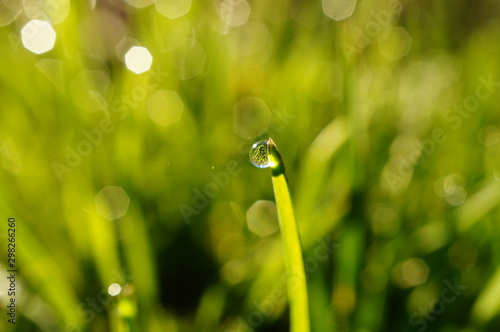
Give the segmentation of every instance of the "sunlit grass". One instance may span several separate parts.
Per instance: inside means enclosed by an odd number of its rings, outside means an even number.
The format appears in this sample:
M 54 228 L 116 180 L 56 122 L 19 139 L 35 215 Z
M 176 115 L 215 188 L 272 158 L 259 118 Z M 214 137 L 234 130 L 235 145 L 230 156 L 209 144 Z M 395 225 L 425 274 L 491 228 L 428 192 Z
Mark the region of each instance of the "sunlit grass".
M 113 320 L 116 307 L 103 292 L 113 283 L 134 285 L 133 310 L 122 300 L 121 311 L 140 331 L 282 331 L 306 323 L 305 291 L 290 290 L 289 318 L 286 299 L 272 296 L 286 292 L 283 272 L 304 256 L 311 331 L 409 331 L 421 328 L 410 323 L 410 317 L 439 300 L 444 281 L 456 278 L 469 287 L 428 324 L 427 331 L 492 330 L 498 323 L 498 209 L 500 193 L 499 77 L 500 28 L 498 8 L 490 3 L 459 0 L 452 3 L 433 1 L 336 1 L 346 5 L 341 12 L 331 1 L 182 1 L 140 1 L 19 1 L 0 1 L 0 167 L 0 218 L 13 215 L 19 222 L 19 322 L 14 331 L 60 331 L 76 328 L 99 332 L 129 324 Z M 245 155 L 251 143 L 270 135 L 276 140 L 287 163 L 290 182 L 273 176 L 273 188 L 264 172 L 256 172 Z M 262 217 L 252 209 L 259 200 L 272 208 L 274 196 L 281 218 L 295 216 L 299 233 L 301 247 L 289 243 L 284 256 L 275 214 Z M 181 203 L 195 208 L 188 225 L 179 211 Z M 24 27 L 33 20 L 44 20 L 39 35 Z M 59 177 L 52 166 L 55 161 L 70 168 Z M 126 194 L 99 195 L 108 186 Z M 237 172 L 221 176 L 229 163 L 237 165 Z M 267 223 L 260 233 L 248 225 L 252 223 Z M 293 197 L 293 214 L 281 203 Z M 335 250 L 324 252 L 326 243 L 335 243 Z M 148 51 L 141 54 L 127 53 L 133 48 Z M 5 267 L 5 253 L 0 250 L 0 263 Z M 0 229 L 0 246 L 6 238 Z
M 300 238 L 297 224 L 295 220 L 294 210 L 286 177 L 285 166 L 281 156 L 272 138 L 268 140 L 259 142 L 253 145 L 250 154 L 250 158 L 253 164 L 259 167 L 270 167 L 272 174 L 272 180 L 280 227 L 283 250 L 285 273 L 284 277 L 287 286 L 290 312 L 290 330 L 294 332 L 306 332 L 310 330 L 309 310 L 307 289 Z

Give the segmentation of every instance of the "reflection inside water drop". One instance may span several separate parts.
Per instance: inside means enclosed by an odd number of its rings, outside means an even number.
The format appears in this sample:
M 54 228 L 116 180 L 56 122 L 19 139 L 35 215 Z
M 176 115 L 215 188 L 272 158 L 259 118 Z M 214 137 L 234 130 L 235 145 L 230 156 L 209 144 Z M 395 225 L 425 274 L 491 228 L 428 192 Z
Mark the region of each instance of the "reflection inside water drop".
M 266 168 L 271 166 L 271 165 L 268 154 L 268 140 L 263 140 L 257 142 L 253 144 L 250 150 L 249 155 L 250 160 L 253 165 L 259 168 Z

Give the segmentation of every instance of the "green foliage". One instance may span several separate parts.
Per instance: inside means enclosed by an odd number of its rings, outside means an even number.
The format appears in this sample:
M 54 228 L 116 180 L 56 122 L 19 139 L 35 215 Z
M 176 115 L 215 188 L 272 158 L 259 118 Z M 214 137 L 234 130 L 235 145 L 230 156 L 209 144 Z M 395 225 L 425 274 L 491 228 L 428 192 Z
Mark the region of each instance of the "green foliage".
M 306 280 L 304 269 L 302 250 L 298 230 L 297 224 L 295 220 L 294 211 L 286 178 L 285 166 L 281 156 L 272 138 L 268 138 L 270 139 L 261 145 L 265 147 L 262 158 L 256 158 L 254 153 L 250 154 L 251 161 L 265 159 L 272 172 L 272 179 L 283 249 L 287 291 L 290 305 L 290 331 L 310 331 L 308 299 Z M 257 147 L 253 146 L 252 150 L 259 150 L 260 144 L 257 144 Z M 262 163 L 255 164 L 259 167 Z
M 493 1 L 357 1 L 351 16 L 348 4 L 336 8 L 333 1 L 169 1 L 165 0 L 89 1 L 0 1 L 0 219 L 0 271 L 7 271 L 7 217 L 17 218 L 17 324 L 9 324 L 3 308 L 0 331 L 288 331 L 290 327 L 284 262 L 272 184 L 248 162 L 248 151 L 253 143 L 271 136 L 278 142 L 290 177 L 288 183 L 302 244 L 312 331 L 497 331 L 500 321 L 500 228 L 498 221 L 500 191 L 499 69 L 500 35 L 499 10 Z M 24 46 L 45 48 L 44 25 L 25 26 L 34 18 L 50 22 L 57 36 L 52 49 L 36 55 Z M 145 47 L 152 57 L 152 68 L 136 75 L 135 71 L 131 47 Z M 0 302 L 5 309 L 7 279 L 0 275 Z M 114 282 L 122 288 L 115 298 L 108 294 Z M 136 64 L 143 65 L 148 54 L 136 53 Z

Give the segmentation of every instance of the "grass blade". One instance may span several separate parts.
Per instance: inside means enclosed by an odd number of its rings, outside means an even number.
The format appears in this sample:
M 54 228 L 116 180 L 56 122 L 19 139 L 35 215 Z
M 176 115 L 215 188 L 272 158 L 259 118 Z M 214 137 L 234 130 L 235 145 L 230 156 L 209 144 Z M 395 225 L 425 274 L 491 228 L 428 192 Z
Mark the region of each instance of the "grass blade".
M 291 198 L 285 173 L 285 167 L 281 156 L 273 140 L 269 138 L 267 145 L 266 157 L 268 158 L 268 165 L 272 171 L 272 180 L 277 208 L 282 240 L 286 277 L 286 281 L 289 303 L 291 332 L 306 332 L 310 331 L 310 325 L 307 290 L 302 253 L 298 229 L 294 214 Z M 260 151 L 262 155 L 262 148 Z

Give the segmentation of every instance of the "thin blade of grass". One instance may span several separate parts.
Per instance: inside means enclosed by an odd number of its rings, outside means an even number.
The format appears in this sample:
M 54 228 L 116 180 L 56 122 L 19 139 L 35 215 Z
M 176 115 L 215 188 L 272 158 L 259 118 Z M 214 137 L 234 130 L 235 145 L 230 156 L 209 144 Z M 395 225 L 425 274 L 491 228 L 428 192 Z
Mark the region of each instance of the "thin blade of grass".
M 271 164 L 272 174 L 272 180 L 277 208 L 283 246 L 284 259 L 286 272 L 286 281 L 289 301 L 291 326 L 290 331 L 295 332 L 306 332 L 310 331 L 307 289 L 301 247 L 297 224 L 295 218 L 287 181 L 285 175 L 285 168 L 281 157 L 271 137 L 268 143 L 268 152 Z

